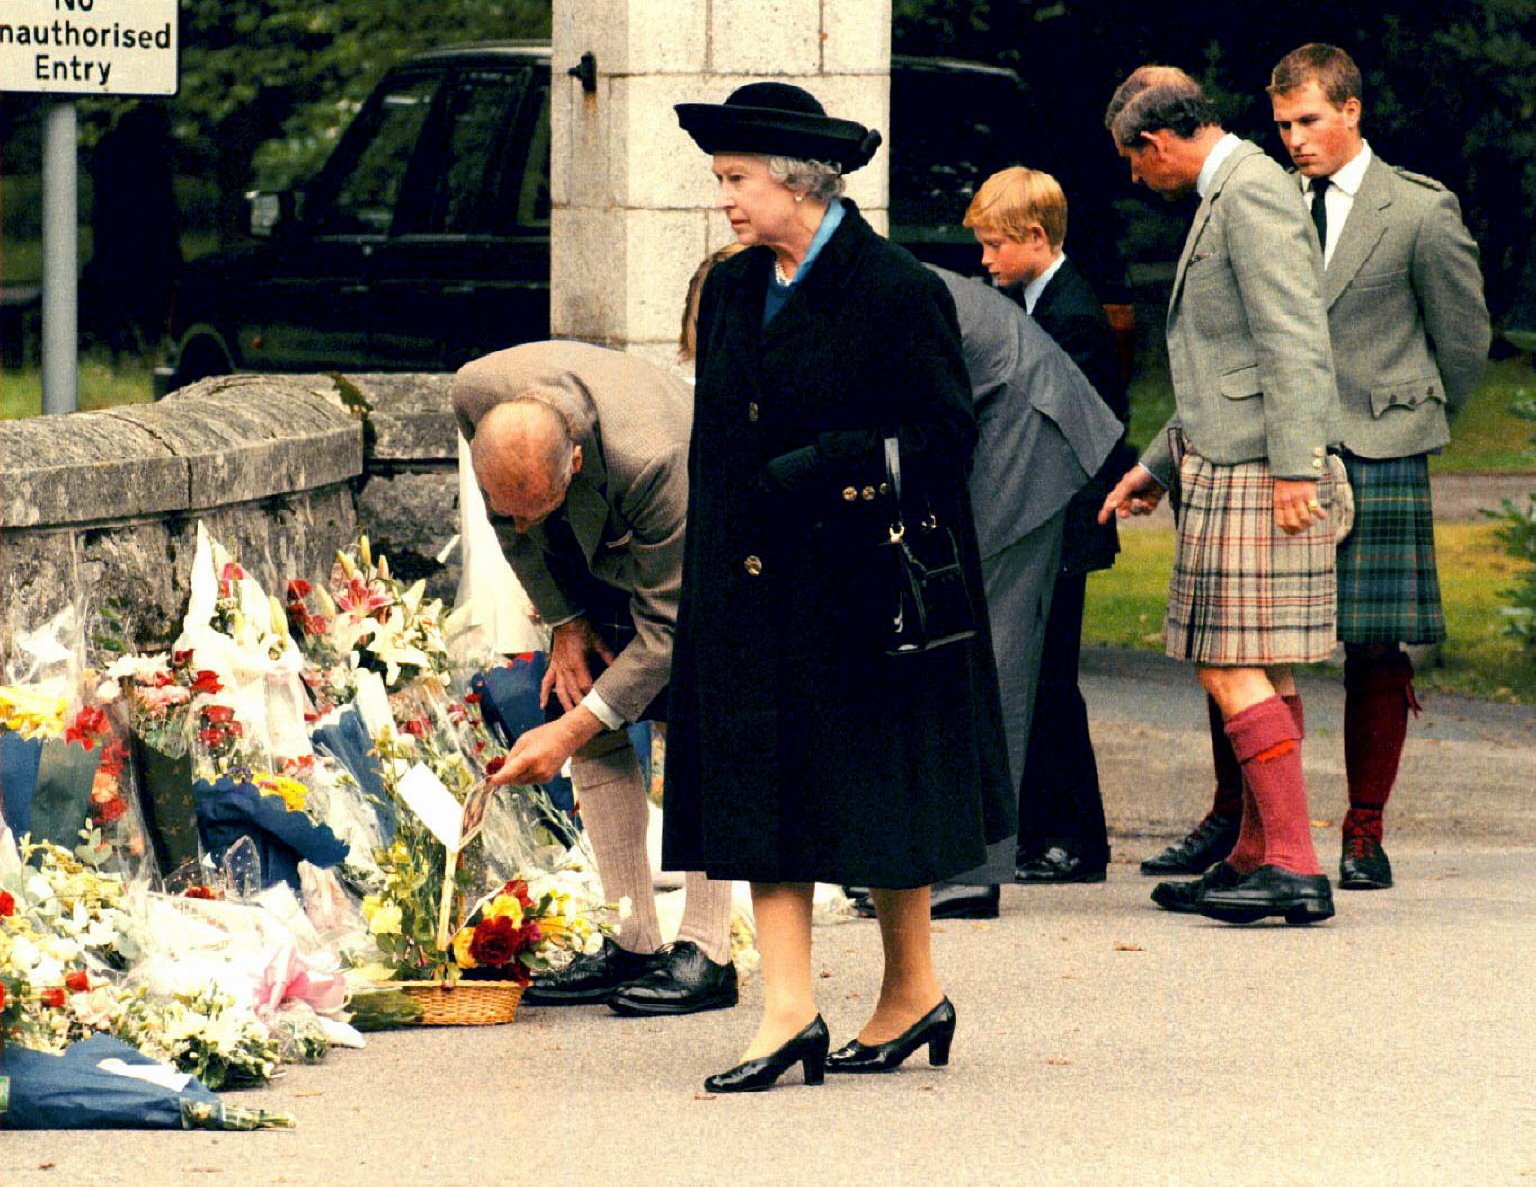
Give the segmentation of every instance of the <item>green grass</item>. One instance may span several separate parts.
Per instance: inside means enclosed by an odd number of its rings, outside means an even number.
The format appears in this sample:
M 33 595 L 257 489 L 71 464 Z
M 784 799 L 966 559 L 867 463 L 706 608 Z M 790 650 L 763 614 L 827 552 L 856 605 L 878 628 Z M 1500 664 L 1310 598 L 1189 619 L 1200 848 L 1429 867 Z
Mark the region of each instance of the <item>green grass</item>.
M 152 364 L 147 361 L 125 361 L 115 365 L 103 357 L 87 356 L 79 362 L 78 377 L 80 410 L 92 411 L 124 404 L 147 403 L 152 401 Z M 12 419 L 37 415 L 41 412 L 41 373 L 38 367 L 0 370 L 0 419 Z
M 1536 445 L 1531 444 L 1532 427 L 1509 411 L 1510 403 L 1520 390 L 1536 392 L 1536 371 L 1529 357 L 1521 356 L 1490 363 L 1481 384 L 1452 424 L 1452 444 L 1446 452 L 1431 459 L 1433 473 L 1536 471 Z M 1131 384 L 1132 417 L 1130 439 L 1143 448 L 1173 412 L 1171 383 L 1165 368 L 1147 367 Z
M 1536 704 L 1536 656 L 1504 632 L 1503 599 L 1499 592 L 1511 586 L 1520 563 L 1501 552 L 1490 524 L 1442 524 L 1436 526 L 1436 543 L 1449 638 L 1442 650 L 1442 665 L 1419 673 L 1419 682 L 1427 688 L 1493 700 Z M 1089 582 L 1083 640 L 1089 643 L 1157 650 L 1162 648 L 1161 630 L 1173 550 L 1172 529 L 1141 527 L 1121 532 L 1123 550 L 1112 570 L 1093 575 Z

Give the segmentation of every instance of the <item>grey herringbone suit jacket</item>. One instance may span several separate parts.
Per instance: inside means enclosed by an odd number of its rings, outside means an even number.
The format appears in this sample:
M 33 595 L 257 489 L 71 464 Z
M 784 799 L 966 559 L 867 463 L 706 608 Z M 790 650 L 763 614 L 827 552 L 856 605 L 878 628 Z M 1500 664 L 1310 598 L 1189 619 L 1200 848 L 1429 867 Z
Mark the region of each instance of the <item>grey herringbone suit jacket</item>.
M 1323 280 L 1341 405 L 1343 445 L 1351 452 L 1367 458 L 1393 458 L 1428 452 L 1449 442 L 1447 412 L 1455 413 L 1480 380 L 1491 336 L 1476 245 L 1463 223 L 1457 198 L 1434 180 L 1390 167 L 1373 157 L 1342 228 Z
M 1321 476 L 1327 447 L 1338 439 L 1338 403 L 1321 289 L 1322 255 L 1304 203 L 1298 201 L 1294 181 L 1255 145 L 1244 140 L 1219 167 L 1191 225 L 1176 273 L 1168 312 L 1167 337 L 1176 408 L 1168 427 L 1181 427 L 1195 451 L 1219 465 L 1266 459 L 1277 478 L 1315 479 Z M 1141 460 L 1167 484 L 1172 464 L 1165 433 L 1158 433 Z
M 630 594 L 630 608 L 637 634 L 594 683 L 599 696 L 627 720 L 635 721 L 668 683 L 682 571 L 684 528 L 688 498 L 687 457 L 693 395 L 684 381 L 634 356 L 578 342 L 551 341 L 526 344 L 491 354 L 465 365 L 454 378 L 453 402 L 460 429 L 471 440 L 476 425 L 490 408 L 521 393 L 532 383 L 563 388 L 596 413 L 593 431 L 580 442 L 584 463 L 571 482 L 565 505 L 566 516 L 591 576 Z M 520 535 L 507 520 L 492 516 L 504 553 L 542 619 L 555 625 L 584 611 L 556 575 L 562 570 L 542 524 Z

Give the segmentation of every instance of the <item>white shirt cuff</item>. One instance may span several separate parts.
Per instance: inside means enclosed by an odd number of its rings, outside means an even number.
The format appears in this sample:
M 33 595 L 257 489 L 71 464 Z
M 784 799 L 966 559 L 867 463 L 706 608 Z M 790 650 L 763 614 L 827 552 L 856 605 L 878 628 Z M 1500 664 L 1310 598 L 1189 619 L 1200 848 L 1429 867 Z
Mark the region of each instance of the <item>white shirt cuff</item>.
M 599 719 L 606 728 L 612 730 L 621 728 L 625 723 L 623 716 L 618 713 L 603 700 L 594 688 L 586 694 L 580 703 Z

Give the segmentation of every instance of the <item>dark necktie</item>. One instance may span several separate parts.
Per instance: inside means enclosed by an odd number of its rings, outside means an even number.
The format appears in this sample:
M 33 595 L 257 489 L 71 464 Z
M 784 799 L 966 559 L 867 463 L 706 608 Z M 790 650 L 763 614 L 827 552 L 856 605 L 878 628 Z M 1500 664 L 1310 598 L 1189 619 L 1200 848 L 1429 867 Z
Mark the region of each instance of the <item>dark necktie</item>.
M 1312 194 L 1311 217 L 1317 233 L 1320 246 L 1325 255 L 1327 246 L 1327 219 L 1325 195 L 1331 183 L 1330 178 L 1320 177 L 1312 180 Z

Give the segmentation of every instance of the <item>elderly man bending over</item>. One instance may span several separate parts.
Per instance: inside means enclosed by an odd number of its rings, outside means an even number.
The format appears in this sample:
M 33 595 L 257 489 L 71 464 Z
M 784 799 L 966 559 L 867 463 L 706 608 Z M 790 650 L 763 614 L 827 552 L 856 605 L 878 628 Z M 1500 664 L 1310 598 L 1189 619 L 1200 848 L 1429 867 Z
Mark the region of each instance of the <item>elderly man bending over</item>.
M 606 1003 L 619 1014 L 682 1014 L 737 1004 L 737 979 L 729 957 L 730 884 L 687 874 L 685 913 L 677 941 L 662 949 L 645 842 L 649 808 L 640 766 L 624 724 L 664 718 L 682 566 L 692 394 L 680 380 L 632 356 L 577 342 L 538 342 L 498 352 L 466 365 L 454 379 L 453 405 L 504 554 L 553 638 L 542 696 L 555 719 L 518 737 L 496 781 L 510 783 L 547 782 L 570 757 L 573 781 L 607 895 L 634 904 L 616 943 L 532 984 L 524 1000 L 534 1005 Z

